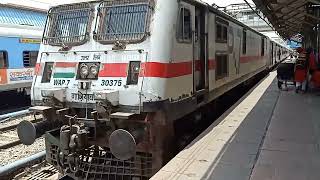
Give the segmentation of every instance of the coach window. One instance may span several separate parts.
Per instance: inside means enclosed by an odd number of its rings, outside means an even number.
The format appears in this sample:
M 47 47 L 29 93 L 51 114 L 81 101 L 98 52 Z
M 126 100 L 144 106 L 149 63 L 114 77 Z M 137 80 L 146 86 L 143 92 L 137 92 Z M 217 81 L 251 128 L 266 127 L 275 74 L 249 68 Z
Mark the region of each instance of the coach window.
M 247 46 L 246 48 L 247 42 L 247 34 L 246 30 L 243 30 L 243 37 L 242 46 L 242 50 L 243 54 L 246 54 Z
M 216 33 L 216 37 L 217 41 L 222 39 L 222 25 L 221 24 L 217 24 Z
M 179 24 L 178 29 L 178 40 L 181 42 L 191 42 L 192 40 L 192 32 L 191 13 L 189 9 L 182 7 L 180 10 Z
M 261 56 L 264 56 L 265 52 L 265 42 L 264 44 L 265 41 L 263 37 L 261 40 Z
M 228 55 L 226 54 L 217 54 L 216 57 L 216 64 L 217 68 L 216 73 L 216 80 L 218 80 L 224 78 L 228 76 Z
M 227 26 L 223 26 L 223 39 L 222 37 L 223 41 L 227 41 L 228 39 L 228 27 Z
M 0 51 L 0 69 L 3 69 L 8 67 L 8 55 L 7 51 Z
M 227 43 L 228 39 L 228 23 L 222 19 L 218 18 L 217 17 L 216 26 L 216 42 L 221 43 Z
M 35 67 L 37 59 L 38 53 L 38 51 L 24 51 L 23 54 L 23 59 L 24 67 Z

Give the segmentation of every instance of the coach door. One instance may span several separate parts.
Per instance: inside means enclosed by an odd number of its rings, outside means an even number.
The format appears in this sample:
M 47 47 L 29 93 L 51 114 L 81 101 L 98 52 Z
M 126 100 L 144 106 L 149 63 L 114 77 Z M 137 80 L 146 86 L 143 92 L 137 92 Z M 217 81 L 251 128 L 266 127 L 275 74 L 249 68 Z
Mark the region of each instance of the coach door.
M 203 99 L 204 101 L 203 95 L 206 91 L 205 92 L 206 86 L 206 78 L 208 70 L 207 62 L 206 57 L 206 49 L 207 45 L 206 44 L 207 40 L 206 31 L 206 10 L 201 8 L 202 7 L 196 7 L 195 10 L 195 16 L 194 27 L 195 27 L 193 40 L 194 46 L 193 56 L 194 56 L 193 60 L 194 88 L 198 96 L 198 100 L 199 104 Z

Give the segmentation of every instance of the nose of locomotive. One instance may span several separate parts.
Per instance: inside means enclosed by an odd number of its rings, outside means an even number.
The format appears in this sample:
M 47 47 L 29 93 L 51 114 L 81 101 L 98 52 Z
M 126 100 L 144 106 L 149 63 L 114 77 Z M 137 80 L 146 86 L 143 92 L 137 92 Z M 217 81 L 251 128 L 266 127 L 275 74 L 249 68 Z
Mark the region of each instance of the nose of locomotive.
M 135 156 L 136 152 L 136 141 L 133 135 L 129 132 L 123 129 L 118 129 L 111 134 L 109 138 L 109 146 L 112 154 L 117 158 L 121 160 L 127 160 Z

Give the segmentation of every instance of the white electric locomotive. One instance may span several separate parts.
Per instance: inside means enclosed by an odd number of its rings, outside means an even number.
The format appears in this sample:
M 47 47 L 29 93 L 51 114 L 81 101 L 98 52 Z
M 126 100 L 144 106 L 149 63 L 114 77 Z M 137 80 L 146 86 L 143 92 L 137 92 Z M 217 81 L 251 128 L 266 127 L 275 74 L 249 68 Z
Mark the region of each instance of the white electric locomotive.
M 209 5 L 198 0 L 109 0 L 107 1 L 91 1 L 57 6 L 50 9 L 37 63 L 32 89 L 32 110 L 43 114 L 44 120 L 36 124 L 22 122 L 18 128 L 19 137 L 24 144 L 32 144 L 36 138 L 45 133 L 47 154 L 46 159 L 69 176 L 79 179 L 149 179 L 163 164 L 175 134 L 174 129 L 175 121 L 189 114 L 197 113 L 199 109 L 231 89 L 269 68 L 286 57 L 290 51 L 273 42 L 268 38 Z

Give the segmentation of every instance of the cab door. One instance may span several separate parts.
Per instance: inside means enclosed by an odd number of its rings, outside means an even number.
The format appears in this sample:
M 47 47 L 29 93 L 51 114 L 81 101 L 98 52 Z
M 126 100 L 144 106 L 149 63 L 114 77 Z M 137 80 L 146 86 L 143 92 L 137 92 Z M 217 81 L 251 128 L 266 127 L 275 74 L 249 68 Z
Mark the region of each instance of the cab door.
M 206 9 L 205 9 L 201 6 L 197 7 L 195 7 L 194 22 L 193 45 L 194 43 L 193 54 L 193 63 L 194 85 L 194 89 L 198 98 L 198 103 L 202 102 L 204 99 L 203 95 L 205 94 L 207 87 L 206 83 L 208 78 L 208 70 L 207 49 L 207 43 L 206 22 Z
M 175 47 L 175 52 L 174 57 L 179 57 L 176 59 L 185 59 L 190 57 L 191 62 L 192 66 L 192 91 L 197 97 L 203 95 L 207 87 L 206 83 L 208 78 L 208 64 L 206 52 L 207 45 L 206 22 L 206 10 L 201 7 L 195 6 L 186 2 L 182 1 L 180 3 L 179 14 L 178 41 L 178 46 Z M 199 103 L 205 99 L 200 97 Z
M 187 64 L 186 70 L 188 71 L 188 76 L 190 72 L 190 76 L 187 77 L 189 83 L 182 83 L 182 85 L 178 87 L 180 88 L 178 89 L 185 90 L 188 92 L 193 92 L 190 94 L 194 94 L 195 91 L 194 86 L 194 70 L 193 72 L 194 65 L 194 61 L 195 57 L 194 52 L 194 40 L 193 42 L 194 36 L 194 32 L 195 26 L 194 28 L 195 7 L 192 5 L 186 2 L 182 1 L 180 1 L 179 6 L 179 11 L 177 27 L 177 36 L 172 53 L 172 59 L 174 59 L 175 63 L 182 63 Z

